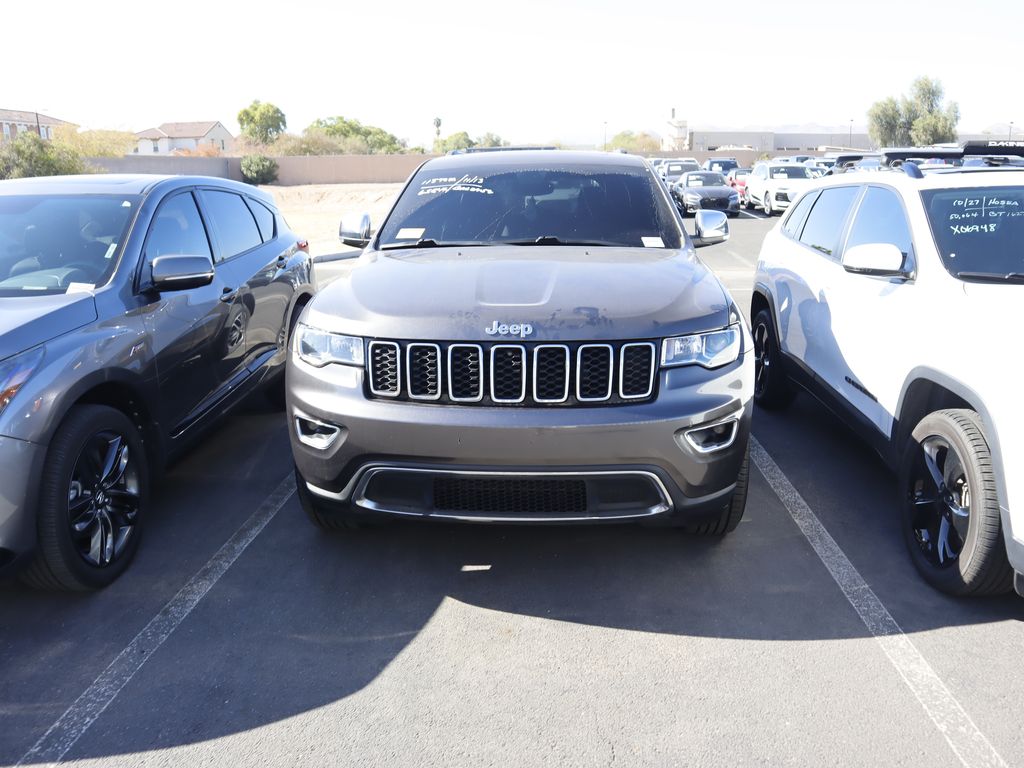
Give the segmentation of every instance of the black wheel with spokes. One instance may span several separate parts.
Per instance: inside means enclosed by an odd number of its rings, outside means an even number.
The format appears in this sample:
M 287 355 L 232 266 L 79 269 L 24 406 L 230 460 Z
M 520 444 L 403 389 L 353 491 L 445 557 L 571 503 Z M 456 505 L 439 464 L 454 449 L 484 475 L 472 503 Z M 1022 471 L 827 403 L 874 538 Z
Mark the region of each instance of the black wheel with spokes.
M 53 437 L 42 477 L 37 515 L 39 542 L 36 557 L 23 574 L 23 580 L 38 588 L 81 590 L 101 588 L 115 580 L 126 568 L 137 548 L 148 497 L 148 467 L 138 430 L 124 414 L 107 406 L 88 405 L 76 407 L 69 412 Z
M 964 409 L 952 409 L 930 413 L 917 425 L 906 447 L 901 465 L 900 484 L 904 536 L 913 562 L 924 578 L 939 590 L 956 595 L 1001 593 L 1011 589 L 1013 574 L 1006 557 L 995 478 L 989 449 L 977 413 Z
M 754 349 L 755 369 L 754 400 L 760 407 L 771 410 L 783 408 L 791 402 L 795 393 L 786 376 L 782 366 L 781 353 L 777 341 L 774 322 L 770 310 L 764 307 L 755 315 L 752 326 L 752 333 Z

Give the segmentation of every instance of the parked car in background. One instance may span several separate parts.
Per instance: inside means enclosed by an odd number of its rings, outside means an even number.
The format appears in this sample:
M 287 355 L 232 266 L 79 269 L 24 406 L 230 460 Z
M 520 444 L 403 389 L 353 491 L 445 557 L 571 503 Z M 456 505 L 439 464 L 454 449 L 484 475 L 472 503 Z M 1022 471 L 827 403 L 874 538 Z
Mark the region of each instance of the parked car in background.
M 680 211 L 685 215 L 691 215 L 700 210 L 721 210 L 731 217 L 739 216 L 740 206 L 739 194 L 726 182 L 725 177 L 720 173 L 705 171 L 697 171 L 684 174 L 671 188 L 672 193 L 677 202 Z
M 746 183 L 746 179 L 752 169 L 748 168 L 735 168 L 729 172 L 726 178 L 727 184 L 740 195 L 741 203 L 743 198 L 743 193 Z
M 337 280 L 314 297 L 298 326 L 288 365 L 289 424 L 300 501 L 314 524 L 326 529 L 348 529 L 374 517 L 498 523 L 589 523 L 638 521 L 718 536 L 735 529 L 743 513 L 747 486 L 747 451 L 753 367 L 745 321 L 725 288 L 692 249 L 727 239 L 728 221 L 719 211 L 698 211 L 694 238 L 689 237 L 664 185 L 653 178 L 644 160 L 627 155 L 553 151 L 469 155 L 431 159 L 414 173 L 375 237 L 365 215 L 342 227 L 344 243 L 367 247 L 349 277 Z
M 739 167 L 739 165 L 735 158 L 727 157 L 715 157 L 707 159 L 702 165 L 701 168 L 706 171 L 711 171 L 719 173 L 724 176 L 732 170 Z
M 37 178 L 0 182 L 0 566 L 36 587 L 78 590 L 107 586 L 124 571 L 135 552 L 149 515 L 151 479 L 161 466 L 184 449 L 246 394 L 261 386 L 283 407 L 283 370 L 288 332 L 312 292 L 307 244 L 289 229 L 270 196 L 251 186 L 214 178 L 96 175 L 76 177 Z
M 751 314 L 757 364 L 755 399 L 765 408 L 785 408 L 798 388 L 811 392 L 868 441 L 897 473 L 899 524 L 911 559 L 922 576 L 937 589 L 956 595 L 1001 593 L 1012 587 L 1024 597 L 1024 428 L 1016 363 L 1019 354 L 1006 334 L 1014 335 L 1024 294 L 1021 244 L 1024 240 L 1024 169 L 984 167 L 888 170 L 834 175 L 800 198 L 786 217 L 765 237 L 757 266 Z M 990 142 L 969 143 L 963 152 L 985 152 Z M 1024 142 L 1017 142 L 1017 152 L 1024 156 Z
M 806 188 L 811 184 L 815 177 L 805 165 L 794 163 L 778 163 L 761 161 L 755 164 L 746 181 L 743 200 L 744 206 L 748 209 L 759 205 L 766 215 L 770 216 L 789 207 L 790 203 Z
M 696 161 L 676 160 L 670 160 L 665 162 L 661 165 L 659 170 L 662 177 L 670 186 L 677 181 L 684 174 L 691 171 L 695 171 L 700 169 L 699 165 Z

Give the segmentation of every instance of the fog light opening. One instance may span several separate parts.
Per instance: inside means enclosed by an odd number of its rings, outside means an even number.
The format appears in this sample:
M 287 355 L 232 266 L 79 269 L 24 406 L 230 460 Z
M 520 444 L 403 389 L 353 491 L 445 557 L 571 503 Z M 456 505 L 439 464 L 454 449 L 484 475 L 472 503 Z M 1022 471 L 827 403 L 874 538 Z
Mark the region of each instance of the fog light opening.
M 320 450 L 325 450 L 333 444 L 341 431 L 339 427 L 329 424 L 301 415 L 295 415 L 295 427 L 298 440 L 305 445 Z
M 738 430 L 738 420 L 733 418 L 726 421 L 686 431 L 685 436 L 686 440 L 693 449 L 699 453 L 706 454 L 725 449 L 732 445 L 735 440 Z

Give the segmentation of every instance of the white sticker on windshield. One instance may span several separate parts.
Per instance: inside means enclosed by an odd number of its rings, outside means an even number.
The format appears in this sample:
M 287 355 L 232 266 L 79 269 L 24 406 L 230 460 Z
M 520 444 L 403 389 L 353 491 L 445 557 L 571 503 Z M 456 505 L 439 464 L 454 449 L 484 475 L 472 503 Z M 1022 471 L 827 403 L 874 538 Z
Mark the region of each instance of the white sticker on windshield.
M 418 240 L 422 238 L 426 228 L 400 228 L 396 236 L 395 240 Z
M 74 282 L 70 282 L 66 290 L 66 294 L 83 293 L 92 292 L 95 288 L 94 284 Z
M 488 195 L 493 195 L 494 191 L 485 187 L 485 178 L 475 175 L 464 175 L 460 177 L 434 177 L 423 180 L 417 194 L 419 196 L 441 194 L 445 194 L 449 192 L 469 192 Z
M 110 244 L 106 252 L 103 258 L 109 260 L 113 255 L 117 246 L 117 242 Z
M 641 239 L 644 247 L 651 248 L 664 248 L 664 242 L 660 236 L 656 236 L 652 237 L 642 237 Z

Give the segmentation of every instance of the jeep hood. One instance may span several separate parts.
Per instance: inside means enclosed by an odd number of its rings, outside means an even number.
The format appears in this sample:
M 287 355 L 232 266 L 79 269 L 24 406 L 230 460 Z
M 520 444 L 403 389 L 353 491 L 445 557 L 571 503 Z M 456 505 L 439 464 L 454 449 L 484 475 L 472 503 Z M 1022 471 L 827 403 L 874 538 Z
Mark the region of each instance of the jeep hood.
M 0 298 L 0 360 L 75 330 L 98 319 L 94 297 L 87 293 L 66 294 Z
M 724 327 L 730 322 L 731 299 L 717 279 L 690 250 L 639 248 L 545 246 L 495 246 L 365 252 L 349 277 L 337 280 L 316 296 L 303 321 L 324 330 L 368 337 L 428 340 L 506 340 L 520 336 L 489 336 L 483 330 L 495 324 L 531 324 L 530 340 L 647 339 Z

